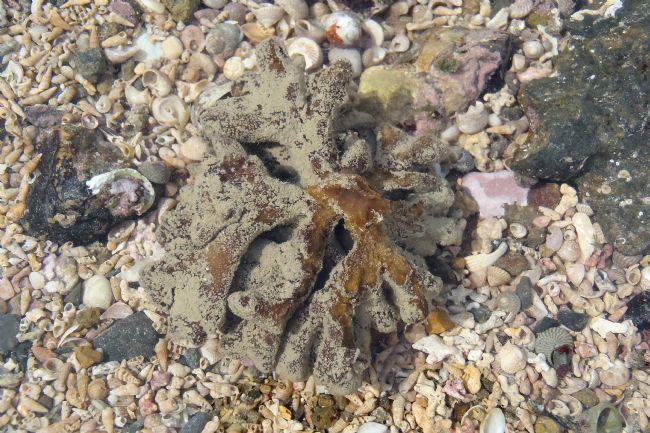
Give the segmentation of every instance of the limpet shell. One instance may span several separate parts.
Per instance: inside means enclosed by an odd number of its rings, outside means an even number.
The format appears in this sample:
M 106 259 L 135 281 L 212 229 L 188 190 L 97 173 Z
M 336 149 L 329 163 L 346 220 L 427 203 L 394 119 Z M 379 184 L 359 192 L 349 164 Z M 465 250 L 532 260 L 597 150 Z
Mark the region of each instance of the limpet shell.
M 487 281 L 489 285 L 493 287 L 497 287 L 506 284 L 510 282 L 512 278 L 510 274 L 505 270 L 499 267 L 494 266 L 490 266 L 487 270 Z
M 510 232 L 514 238 L 519 239 L 524 238 L 527 234 L 527 229 L 524 225 L 517 223 L 511 223 L 509 227 Z
M 573 349 L 573 339 L 569 332 L 560 327 L 554 327 L 546 330 L 537 335 L 536 337 L 534 349 L 536 353 L 540 353 L 545 355 L 547 362 L 551 363 L 553 352 L 557 349 L 564 346 L 569 346 Z

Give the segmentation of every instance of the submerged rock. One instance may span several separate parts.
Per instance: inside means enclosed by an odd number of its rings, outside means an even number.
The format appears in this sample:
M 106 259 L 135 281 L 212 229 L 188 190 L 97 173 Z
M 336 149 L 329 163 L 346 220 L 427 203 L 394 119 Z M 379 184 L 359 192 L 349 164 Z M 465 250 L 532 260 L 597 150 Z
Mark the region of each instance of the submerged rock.
M 56 128 L 41 131 L 36 140 L 37 151 L 43 155 L 38 168 L 40 173 L 31 186 L 26 201 L 26 210 L 23 220 L 27 233 L 34 236 L 47 236 L 49 240 L 60 243 L 70 241 L 80 244 L 85 244 L 104 236 L 117 221 L 141 215 L 153 205 L 155 193 L 150 182 L 136 171 L 128 168 L 119 149 L 110 143 L 99 140 L 95 132 L 84 128 L 66 125 Z
M 7 353 L 16 347 L 18 343 L 16 336 L 19 329 L 20 316 L 13 314 L 8 314 L 4 315 L 0 315 L 0 354 Z
M 133 358 L 137 356 L 143 356 L 147 358 L 154 355 L 154 346 L 158 341 L 159 335 L 153 328 L 151 321 L 144 312 L 139 312 L 118 321 L 93 340 L 93 346 L 97 349 L 102 349 L 104 354 L 104 361 L 120 361 Z
M 190 20 L 197 9 L 201 0 L 163 0 L 164 5 L 170 12 L 173 19 L 178 22 L 186 22 Z
M 504 33 L 484 29 L 478 30 L 470 30 L 458 27 L 451 28 L 436 28 L 422 34 L 409 54 L 417 57 L 414 65 L 400 64 L 389 66 L 376 66 L 368 68 L 361 74 L 359 92 L 359 102 L 362 109 L 376 116 L 379 120 L 397 123 L 416 123 L 419 130 L 433 129 L 430 123 L 431 114 L 437 113 L 449 116 L 467 109 L 480 95 L 486 91 L 492 81 L 499 81 L 509 66 L 511 46 L 508 36 Z
M 558 56 L 556 73 L 551 77 L 533 81 L 522 88 L 519 98 L 531 123 L 532 134 L 524 145 L 516 149 L 511 168 L 528 175 L 561 181 L 575 179 L 581 196 L 593 209 L 609 241 L 615 243 L 619 250 L 627 254 L 643 253 L 650 249 L 650 231 L 637 229 L 650 226 L 650 154 L 646 146 L 650 139 L 650 130 L 648 126 L 650 98 L 650 35 L 647 31 L 650 25 L 650 10 L 641 2 L 628 2 L 614 17 L 590 23 L 591 18 L 585 18 L 586 23 L 569 38 L 567 48 Z

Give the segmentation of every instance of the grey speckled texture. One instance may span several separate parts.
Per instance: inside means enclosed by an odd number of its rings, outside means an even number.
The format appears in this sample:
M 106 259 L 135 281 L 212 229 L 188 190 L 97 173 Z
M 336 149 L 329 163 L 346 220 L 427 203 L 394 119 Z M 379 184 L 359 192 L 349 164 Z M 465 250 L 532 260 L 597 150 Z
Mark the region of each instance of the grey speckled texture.
M 144 312 L 139 312 L 118 321 L 93 340 L 94 349 L 102 349 L 104 354 L 104 361 L 121 361 L 125 359 L 130 359 L 139 356 L 149 357 L 154 355 L 154 346 L 158 342 L 159 334 L 153 329 L 151 321 Z

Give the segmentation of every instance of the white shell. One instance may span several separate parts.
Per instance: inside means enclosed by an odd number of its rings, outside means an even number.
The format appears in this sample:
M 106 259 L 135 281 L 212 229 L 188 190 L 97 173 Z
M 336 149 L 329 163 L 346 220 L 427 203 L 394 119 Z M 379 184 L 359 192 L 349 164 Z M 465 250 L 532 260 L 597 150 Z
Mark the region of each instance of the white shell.
M 473 106 L 469 107 L 466 113 L 457 115 L 457 124 L 460 131 L 466 134 L 475 134 L 483 130 L 488 125 L 489 115 L 482 102 L 478 102 Z
M 170 60 L 174 60 L 180 58 L 183 52 L 183 46 L 182 42 L 178 37 L 174 36 L 168 36 L 161 44 L 162 51 L 164 57 Z
M 507 252 L 508 247 L 507 243 L 503 242 L 492 252 L 487 254 L 483 253 L 465 257 L 466 267 L 471 272 L 477 271 L 488 267 L 492 265 L 502 256 Z
M 146 105 L 148 106 L 151 102 L 151 95 L 149 89 L 137 90 L 133 85 L 128 85 L 125 89 L 125 96 L 130 106 L 133 107 L 137 105 Z
M 576 231 L 578 243 L 581 251 L 581 257 L 583 262 L 589 259 L 595 250 L 595 230 L 589 217 L 585 214 L 579 212 L 573 215 L 572 222 Z
M 628 332 L 629 328 L 628 323 L 619 323 L 610 321 L 601 317 L 595 317 L 591 320 L 589 325 L 591 329 L 599 334 L 604 339 L 609 331 L 615 334 L 624 334 Z
M 327 32 L 328 38 L 332 43 L 343 46 L 350 46 L 355 44 L 359 39 L 362 32 L 360 20 L 354 15 L 348 12 L 338 11 L 324 17 L 323 24 Z
M 508 342 L 508 343 L 503 346 L 495 358 L 501 368 L 505 373 L 514 374 L 522 370 L 526 367 L 526 356 L 520 348 Z
M 325 42 L 326 38 L 325 29 L 321 25 L 315 21 L 303 19 L 303 20 L 296 21 L 294 28 L 296 35 L 300 37 L 307 37 L 319 43 Z
M 410 40 L 406 34 L 400 34 L 393 37 L 390 43 L 388 48 L 390 52 L 405 52 L 409 49 L 410 45 Z
M 446 345 L 442 339 L 436 335 L 431 335 L 420 339 L 414 343 L 412 347 L 417 350 L 419 350 L 428 354 L 425 362 L 432 364 L 450 358 L 454 361 L 459 363 L 465 366 L 465 359 L 461 351 L 455 346 Z
M 365 32 L 370 38 L 374 46 L 378 47 L 382 45 L 384 41 L 384 31 L 380 24 L 376 21 L 371 19 L 367 19 L 362 23 L 362 28 Z
M 261 3 L 257 9 L 253 10 L 253 13 L 257 19 L 258 22 L 265 27 L 271 27 L 278 23 L 285 13 L 284 9 L 279 6 L 273 4 L 267 3 Z
M 276 4 L 280 7 L 292 18 L 297 21 L 297 20 L 306 19 L 309 14 L 309 6 L 305 0 L 276 0 Z
M 364 67 L 368 67 L 377 65 L 381 63 L 385 59 L 387 51 L 384 47 L 372 47 L 365 50 L 362 55 L 362 63 Z
M 167 75 L 157 70 L 151 69 L 145 71 L 142 77 L 142 84 L 151 90 L 154 96 L 158 97 L 162 97 L 166 96 L 170 93 L 172 86 L 171 80 L 167 76 Z
M 305 70 L 309 72 L 316 70 L 323 64 L 323 53 L 319 44 L 313 39 L 306 37 L 300 37 L 293 40 L 287 48 L 287 53 L 292 57 L 298 55 L 303 57 L 305 62 Z
M 226 78 L 230 80 L 236 80 L 242 76 L 245 72 L 245 68 L 243 64 L 242 59 L 235 56 L 228 59 L 224 64 L 223 69 L 223 73 Z
M 536 40 L 528 41 L 523 43 L 522 49 L 526 57 L 532 59 L 538 59 L 544 52 L 544 47 L 540 42 Z
M 108 279 L 101 275 L 94 275 L 84 282 L 83 303 L 88 307 L 97 307 L 105 310 L 110 307 L 113 297 L 110 283 Z
M 505 418 L 503 412 L 498 408 L 493 408 L 488 412 L 479 429 L 479 433 L 504 433 L 506 428 L 505 423 Z
M 140 49 L 136 46 L 119 46 L 104 48 L 104 53 L 108 61 L 113 64 L 119 64 L 125 62 L 139 53 Z
M 388 427 L 383 424 L 375 422 L 367 422 L 358 427 L 357 433 L 385 433 L 388 431 Z
M 152 114 L 158 123 L 165 126 L 184 128 L 189 120 L 189 110 L 186 104 L 176 95 L 171 95 L 163 98 L 156 98 L 152 104 Z
M 334 64 L 338 61 L 346 60 L 351 64 L 352 68 L 353 76 L 357 77 L 360 75 L 363 69 L 362 64 L 361 55 L 359 51 L 355 49 L 347 48 L 349 49 L 343 48 L 332 47 L 329 51 L 328 56 L 330 64 Z

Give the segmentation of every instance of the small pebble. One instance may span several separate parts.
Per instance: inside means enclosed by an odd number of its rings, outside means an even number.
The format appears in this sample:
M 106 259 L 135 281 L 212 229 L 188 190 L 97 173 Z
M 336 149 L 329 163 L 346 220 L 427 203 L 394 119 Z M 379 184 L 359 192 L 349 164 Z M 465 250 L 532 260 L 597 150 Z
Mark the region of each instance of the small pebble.
M 93 345 L 98 349 L 102 349 L 107 361 L 120 361 L 142 355 L 146 358 L 154 355 L 154 346 L 158 342 L 159 336 L 152 327 L 152 322 L 144 312 L 138 312 L 118 321 L 93 340 Z
M 98 323 L 99 323 L 101 313 L 100 308 L 96 307 L 92 307 L 90 308 L 86 308 L 82 310 L 77 313 L 75 318 L 75 322 L 79 325 L 80 329 L 86 329 L 91 327 Z
M 190 417 L 188 421 L 182 425 L 180 429 L 180 433 L 201 433 L 206 424 L 212 419 L 212 415 L 207 412 L 198 412 Z
M 82 368 L 88 368 L 96 364 L 101 361 L 102 357 L 102 353 L 94 350 L 89 346 L 81 346 L 75 348 L 74 351 L 77 360 Z
M 532 329 L 533 333 L 537 335 L 551 328 L 558 327 L 561 323 L 552 318 L 548 317 L 544 317 L 535 324 Z
M 557 313 L 557 318 L 562 325 L 573 331 L 578 332 L 582 331 L 587 325 L 589 318 L 586 314 L 578 313 L 568 309 L 562 309 Z
M 94 275 L 84 282 L 84 286 L 83 303 L 88 307 L 96 307 L 105 310 L 110 306 L 113 298 L 110 282 L 107 278 L 101 275 Z
M 143 175 L 150 181 L 157 184 L 165 184 L 169 181 L 171 173 L 169 169 L 161 162 L 157 162 L 145 161 L 137 168 L 139 172 Z
M 3 315 L 0 315 L 0 354 L 9 352 L 17 346 L 18 342 L 16 336 L 19 330 L 20 316 L 13 314 L 7 314 Z
M 539 416 L 534 425 L 534 429 L 535 433 L 560 433 L 562 430 L 556 422 L 549 418 L 544 416 Z
M 532 306 L 533 296 L 533 290 L 531 280 L 527 277 L 523 277 L 517 285 L 516 289 L 516 293 L 519 298 L 521 302 L 521 309 L 527 309 Z

